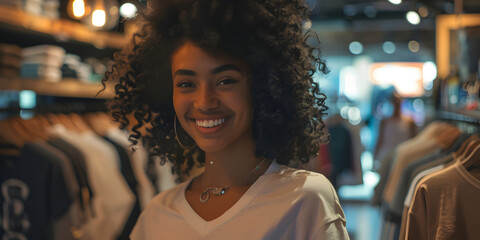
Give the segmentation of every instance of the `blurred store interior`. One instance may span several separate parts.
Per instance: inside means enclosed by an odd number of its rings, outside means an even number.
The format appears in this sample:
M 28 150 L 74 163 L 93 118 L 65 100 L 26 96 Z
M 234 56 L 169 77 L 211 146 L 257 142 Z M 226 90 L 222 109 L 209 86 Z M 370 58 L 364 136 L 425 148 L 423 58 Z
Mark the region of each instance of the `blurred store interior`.
M 389 236 L 384 223 L 389 222 L 382 194 L 390 186 L 389 171 L 381 175 L 383 161 L 401 144 L 418 136 L 433 120 L 446 121 L 465 134 L 478 134 L 480 130 L 480 0 L 305 0 L 312 8 L 312 17 L 304 22 L 305 31 L 315 31 L 320 41 L 320 49 L 330 71 L 327 75 L 314 74 L 314 78 L 320 85 L 321 91 L 326 94 L 329 113 L 325 121 L 332 141 L 320 147 L 319 155 L 307 168 L 325 174 L 336 187 L 347 218 L 347 227 L 352 239 L 361 240 L 384 239 L 398 239 L 398 231 Z M 106 110 L 104 102 L 114 96 L 109 90 L 97 95 L 101 88 L 101 78 L 110 65 L 112 54 L 128 43 L 132 34 L 138 27 L 136 20 L 136 6 L 146 5 L 149 0 L 0 0 L 0 121 L 18 116 L 26 121 L 39 113 L 67 113 L 101 112 Z M 379 186 L 383 177 L 384 186 Z M 48 57 L 39 59 L 40 54 Z

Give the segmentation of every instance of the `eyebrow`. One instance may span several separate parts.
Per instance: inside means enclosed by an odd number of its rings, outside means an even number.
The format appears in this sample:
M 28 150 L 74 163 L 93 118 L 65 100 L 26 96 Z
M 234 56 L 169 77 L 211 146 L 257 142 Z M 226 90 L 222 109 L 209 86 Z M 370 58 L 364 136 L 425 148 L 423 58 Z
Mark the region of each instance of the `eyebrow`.
M 228 65 L 225 65 L 218 67 L 211 71 L 212 74 L 217 74 L 224 71 L 234 70 L 240 72 L 240 71 L 236 66 L 231 64 L 226 64 Z
M 230 64 L 226 64 L 216 68 L 211 71 L 212 74 L 217 74 L 224 71 L 234 70 L 240 72 L 240 70 L 234 65 Z M 191 70 L 179 69 L 174 74 L 174 78 L 177 74 L 179 75 L 196 76 L 196 74 L 195 72 Z

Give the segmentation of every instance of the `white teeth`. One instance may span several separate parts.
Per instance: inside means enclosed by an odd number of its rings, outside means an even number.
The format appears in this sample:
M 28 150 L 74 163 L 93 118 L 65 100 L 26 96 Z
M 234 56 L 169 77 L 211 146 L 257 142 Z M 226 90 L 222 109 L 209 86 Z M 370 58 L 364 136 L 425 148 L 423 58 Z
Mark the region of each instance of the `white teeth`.
M 196 120 L 195 122 L 198 126 L 202 127 L 209 128 L 215 127 L 224 123 L 226 119 L 227 118 L 220 118 L 222 119 L 208 120 Z

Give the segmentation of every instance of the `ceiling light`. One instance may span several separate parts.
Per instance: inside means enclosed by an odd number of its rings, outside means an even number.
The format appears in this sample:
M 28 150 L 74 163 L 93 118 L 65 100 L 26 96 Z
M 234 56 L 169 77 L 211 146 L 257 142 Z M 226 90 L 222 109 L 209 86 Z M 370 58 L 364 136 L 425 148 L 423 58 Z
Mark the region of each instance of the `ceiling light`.
M 412 40 L 408 42 L 408 47 L 411 52 L 418 52 L 420 49 L 420 45 L 418 41 Z
M 133 4 L 128 2 L 121 5 L 120 10 L 120 15 L 125 18 L 134 18 L 136 14 L 137 10 L 136 6 Z
M 353 54 L 357 55 L 363 52 L 363 46 L 360 42 L 356 41 L 352 41 L 349 45 L 349 51 Z
M 357 13 L 355 6 L 351 5 L 346 5 L 343 7 L 343 11 L 346 16 L 351 17 L 355 16 Z
M 385 41 L 382 46 L 384 52 L 388 54 L 391 54 L 395 52 L 396 51 L 396 47 L 394 43 L 390 41 Z
M 366 6 L 364 9 L 364 13 L 367 17 L 372 18 L 374 18 L 377 14 L 377 9 L 375 7 L 371 6 Z
M 421 19 L 420 18 L 419 14 L 417 12 L 413 11 L 409 11 L 408 13 L 407 11 L 406 17 L 408 22 L 414 25 L 418 25 L 419 24 Z
M 402 0 L 389 0 L 389 2 L 393 4 L 398 5 L 402 3 Z
M 423 18 L 427 17 L 429 13 L 428 8 L 424 6 L 420 6 L 418 9 L 418 14 Z

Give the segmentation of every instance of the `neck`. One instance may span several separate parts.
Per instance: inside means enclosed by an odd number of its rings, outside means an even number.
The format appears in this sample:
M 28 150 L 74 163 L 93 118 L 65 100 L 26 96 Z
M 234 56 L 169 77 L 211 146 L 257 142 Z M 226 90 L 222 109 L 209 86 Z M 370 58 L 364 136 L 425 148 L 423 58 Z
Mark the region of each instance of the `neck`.
M 205 171 L 202 177 L 202 187 L 212 186 L 243 185 L 252 184 L 265 169 L 268 164 L 266 161 L 262 163 L 259 170 L 252 172 L 255 167 L 261 163 L 263 159 L 255 156 L 255 146 L 252 139 L 251 141 L 246 141 L 242 144 L 232 144 L 231 147 L 220 152 L 207 152 L 205 156 Z M 213 161 L 213 165 L 209 163 Z

